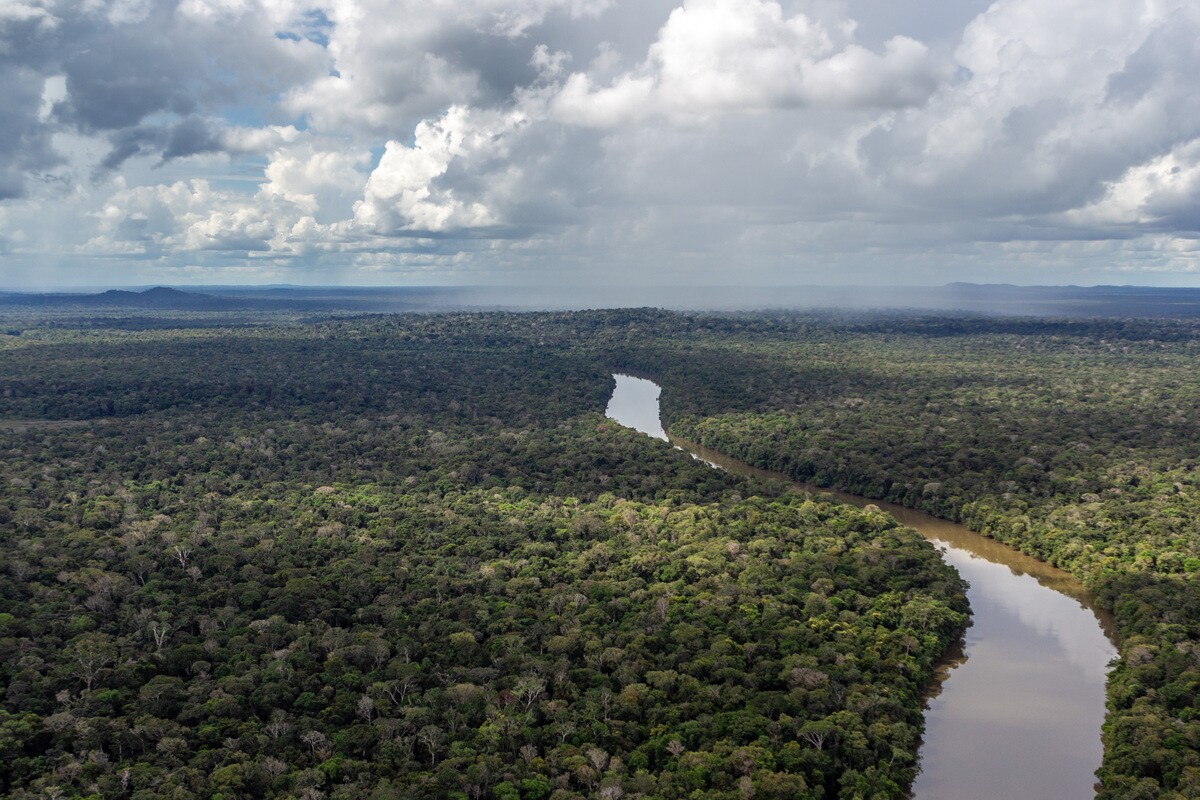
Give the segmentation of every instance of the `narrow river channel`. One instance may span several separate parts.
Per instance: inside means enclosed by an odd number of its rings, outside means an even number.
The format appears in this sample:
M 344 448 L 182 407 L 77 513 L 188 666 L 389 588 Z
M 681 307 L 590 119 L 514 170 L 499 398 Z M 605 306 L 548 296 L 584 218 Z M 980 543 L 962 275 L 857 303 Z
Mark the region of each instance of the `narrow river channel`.
M 942 680 L 927 702 L 926 729 L 920 753 L 921 770 L 912 788 L 915 800 L 1080 800 L 1095 797 L 1094 775 L 1102 755 L 1100 732 L 1105 710 L 1105 681 L 1109 662 L 1117 654 L 1111 639 L 1111 620 L 1094 608 L 1085 587 L 1068 574 L 952 522 L 888 503 L 796 483 L 798 489 L 828 495 L 855 506 L 875 505 L 924 536 L 968 582 L 972 617 L 962 653 L 947 665 Z M 659 387 L 650 380 L 615 374 L 616 388 L 606 412 L 614 421 L 672 443 L 716 467 L 733 473 L 789 480 L 785 475 L 761 470 L 682 440 L 668 437 L 659 419 Z

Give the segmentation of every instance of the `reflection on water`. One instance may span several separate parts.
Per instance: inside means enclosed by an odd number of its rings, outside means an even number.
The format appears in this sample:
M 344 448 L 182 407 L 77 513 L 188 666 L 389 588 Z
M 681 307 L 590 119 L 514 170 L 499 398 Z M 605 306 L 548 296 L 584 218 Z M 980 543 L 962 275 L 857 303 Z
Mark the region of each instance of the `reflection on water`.
M 948 545 L 943 556 L 969 583 L 974 625 L 966 633 L 965 660 L 943 684 L 941 693 L 930 701 L 926 719 L 927 729 L 921 754 L 923 769 L 914 784 L 914 797 L 940 800 L 965 797 L 1093 798 L 1093 773 L 1101 758 L 1100 730 L 1104 715 L 1104 686 L 1108 662 L 1116 653 L 1092 614 L 1076 600 L 1040 584 L 1036 578 Z
M 798 489 L 826 495 L 859 506 L 876 505 L 933 542 L 947 560 L 968 582 L 973 621 L 965 637 L 963 658 L 951 663 L 939 691 L 929 700 L 920 772 L 912 788 L 915 800 L 1010 800 L 1070 800 L 1094 797 L 1094 774 L 1102 755 L 1100 732 L 1105 706 L 1104 686 L 1108 662 L 1115 657 L 1111 619 L 1094 608 L 1090 594 L 1071 575 L 948 521 L 888 503 L 796 483 Z M 667 438 L 659 421 L 658 386 L 646 380 L 617 374 L 617 386 L 607 412 L 613 420 L 661 439 Z M 734 473 L 786 480 L 786 476 L 761 470 L 675 437 L 671 441 L 711 464 Z
M 614 375 L 618 383 L 606 409 L 606 416 L 624 425 L 656 438 L 667 441 L 668 437 L 661 424 L 659 409 L 660 386 L 651 381 L 622 374 Z

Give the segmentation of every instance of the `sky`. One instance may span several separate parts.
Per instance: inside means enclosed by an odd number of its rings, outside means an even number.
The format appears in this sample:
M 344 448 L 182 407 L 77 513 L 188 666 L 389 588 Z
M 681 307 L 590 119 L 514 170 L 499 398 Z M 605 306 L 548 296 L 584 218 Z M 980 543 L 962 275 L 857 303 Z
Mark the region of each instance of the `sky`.
M 1200 285 L 1200 4 L 1190 0 L 828 0 L 258 0 L 0 0 L 0 287 L 15 288 L 201 284 L 937 285 L 949 283 Z

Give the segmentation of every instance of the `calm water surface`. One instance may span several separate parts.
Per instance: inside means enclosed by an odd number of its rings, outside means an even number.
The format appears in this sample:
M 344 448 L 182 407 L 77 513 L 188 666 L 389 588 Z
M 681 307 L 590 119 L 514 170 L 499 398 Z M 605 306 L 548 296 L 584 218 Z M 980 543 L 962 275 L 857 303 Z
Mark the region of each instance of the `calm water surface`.
M 940 687 L 928 701 L 920 772 L 912 788 L 915 800 L 1081 800 L 1094 797 L 1094 771 L 1100 764 L 1107 664 L 1117 654 L 1111 638 L 1111 619 L 1096 610 L 1086 589 L 1072 576 L 956 524 L 888 503 L 797 483 L 800 489 L 828 494 L 857 506 L 876 505 L 931 541 L 968 582 L 972 617 L 961 656 L 948 664 Z M 659 386 L 648 380 L 616 374 L 616 389 L 605 413 L 615 421 L 661 439 L 668 439 L 659 419 Z M 675 437 L 672 442 L 715 466 L 735 473 L 786 479 L 782 474 L 763 471 Z
M 623 425 L 667 442 L 668 437 L 661 424 L 659 406 L 660 387 L 651 381 L 626 375 L 615 375 L 617 386 L 606 408 L 606 416 Z

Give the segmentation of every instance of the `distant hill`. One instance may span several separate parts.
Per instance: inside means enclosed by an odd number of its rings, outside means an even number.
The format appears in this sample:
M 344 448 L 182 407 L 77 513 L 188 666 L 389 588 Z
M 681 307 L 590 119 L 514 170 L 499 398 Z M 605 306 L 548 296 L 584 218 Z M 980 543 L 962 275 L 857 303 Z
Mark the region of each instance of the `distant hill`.
M 211 295 L 184 291 L 167 287 L 156 287 L 140 292 L 133 292 L 117 290 L 110 290 L 94 297 L 98 305 L 126 305 L 131 307 L 176 310 L 226 310 L 240 305 L 236 301 Z
M 110 309 L 196 311 L 224 311 L 249 309 L 253 304 L 235 299 L 184 291 L 167 287 L 155 287 L 141 292 L 121 290 L 111 290 L 96 294 L 40 294 L 6 293 L 0 296 L 0 304 L 27 307 L 68 307 L 92 309 Z
M 117 289 L 96 293 L 42 293 L 0 292 L 0 307 L 71 311 L 190 311 L 194 312 L 289 311 L 313 313 L 346 311 L 355 312 L 379 312 L 447 310 L 464 307 L 461 289 L 441 287 L 402 287 L 360 288 L 326 287 L 322 288 L 234 287 L 213 287 L 206 291 L 189 291 L 160 286 L 140 291 Z

